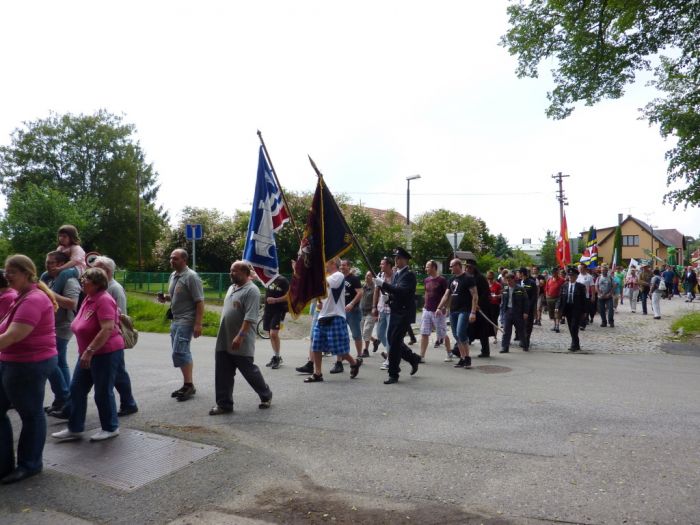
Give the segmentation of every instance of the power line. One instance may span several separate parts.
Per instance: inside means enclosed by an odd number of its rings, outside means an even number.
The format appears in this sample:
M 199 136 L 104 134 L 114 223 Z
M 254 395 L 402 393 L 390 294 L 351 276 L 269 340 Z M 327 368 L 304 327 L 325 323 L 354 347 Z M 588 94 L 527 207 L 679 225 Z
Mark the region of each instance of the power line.
M 539 191 L 537 192 L 506 192 L 484 193 L 419 193 L 411 192 L 412 196 L 418 195 L 423 196 L 458 196 L 462 197 L 475 196 L 505 196 L 536 195 L 541 195 L 549 192 Z M 403 195 L 403 193 L 397 192 L 361 192 L 337 190 L 333 189 L 336 194 L 357 195 Z

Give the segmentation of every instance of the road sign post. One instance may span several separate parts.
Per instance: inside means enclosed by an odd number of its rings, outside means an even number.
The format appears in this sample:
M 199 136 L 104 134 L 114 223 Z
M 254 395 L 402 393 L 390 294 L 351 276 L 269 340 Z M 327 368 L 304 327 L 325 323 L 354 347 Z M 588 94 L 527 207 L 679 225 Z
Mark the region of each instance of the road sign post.
M 201 240 L 203 236 L 202 225 L 200 224 L 186 224 L 185 232 L 186 236 L 186 239 L 192 241 L 192 270 L 196 272 L 196 241 Z
M 465 232 L 452 232 L 446 234 L 446 237 L 453 249 L 453 257 L 456 257 L 456 253 L 463 238 L 464 238 Z

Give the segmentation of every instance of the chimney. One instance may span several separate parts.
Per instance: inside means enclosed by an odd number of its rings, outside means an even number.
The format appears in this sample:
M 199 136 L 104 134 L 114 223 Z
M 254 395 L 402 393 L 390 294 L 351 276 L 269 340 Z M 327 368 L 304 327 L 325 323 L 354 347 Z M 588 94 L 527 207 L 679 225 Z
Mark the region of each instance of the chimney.
M 618 216 L 618 225 L 620 225 L 621 224 L 623 219 L 622 220 L 623 214 L 619 213 Z

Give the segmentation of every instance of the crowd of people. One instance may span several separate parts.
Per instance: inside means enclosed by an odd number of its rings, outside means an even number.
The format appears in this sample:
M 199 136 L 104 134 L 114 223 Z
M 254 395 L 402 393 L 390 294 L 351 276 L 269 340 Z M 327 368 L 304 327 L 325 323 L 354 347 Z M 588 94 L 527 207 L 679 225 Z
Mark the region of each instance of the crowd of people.
M 681 277 L 669 267 L 653 270 L 647 265 L 623 271 L 622 267 L 590 269 L 584 265 L 542 272 L 536 267 L 480 273 L 473 253 L 450 261 L 450 280 L 441 275 L 436 260 L 425 262 L 424 303 L 420 324 L 420 350 L 418 354 L 408 346 L 417 342 L 411 324 L 416 322 L 416 275 L 409 266 L 411 254 L 400 246 L 380 261 L 380 274 L 366 273 L 362 282 L 348 260 L 332 259 L 326 263 L 327 296 L 311 304 L 312 323 L 308 362 L 296 369 L 307 383 L 324 382 L 323 355 L 335 356 L 330 374 L 341 374 L 347 361 L 351 379 L 357 378 L 364 359 L 384 346 L 382 369 L 387 371 L 386 385 L 398 384 L 403 360 L 414 376 L 425 359 L 430 336 L 435 331 L 435 348 L 444 346 L 446 363 L 457 359 L 454 368 L 472 368 L 471 346 L 478 340 L 480 344 L 479 358 L 491 358 L 490 344 L 500 342 L 500 353 L 508 353 L 513 341 L 525 352 L 530 351 L 533 326 L 540 325 L 546 311 L 556 333 L 564 323 L 570 332 L 572 353 L 581 350 L 579 333 L 599 315 L 601 327 L 615 328 L 615 312 L 626 300 L 634 313 L 639 302 L 645 315 L 649 298 L 655 320 L 661 317 L 661 298 L 672 299 L 683 286 L 687 301 L 694 301 L 698 274 L 689 266 Z M 119 436 L 119 419 L 138 412 L 125 362 L 121 320 L 127 312 L 126 293 L 114 278 L 115 264 L 109 257 L 97 256 L 88 268 L 76 228 L 67 224 L 58 230 L 59 247 L 46 255 L 45 270 L 39 277 L 34 263 L 25 255 L 10 255 L 0 276 L 0 483 L 13 483 L 40 473 L 47 430 L 46 416 L 67 420 L 67 427 L 51 435 L 57 441 L 74 441 L 84 438 L 88 393 L 93 389 L 101 429 L 90 436 L 90 441 L 102 441 Z M 244 261 L 234 261 L 230 268 L 231 285 L 225 295 L 215 347 L 215 403 L 208 415 L 216 416 L 233 412 L 234 378 L 238 370 L 260 398 L 259 409 L 271 408 L 273 394 L 255 360 L 256 332 L 261 296 L 254 269 Z M 170 394 L 179 403 L 196 395 L 191 340 L 201 335 L 204 310 L 204 289 L 199 275 L 188 266 L 188 251 L 176 248 L 170 255 L 171 272 L 167 293 L 158 293 L 158 302 L 169 303 L 170 347 L 173 366 L 180 369 L 184 385 Z M 267 365 L 272 371 L 282 365 L 280 330 L 286 314 L 290 283 L 280 274 L 265 288 L 263 326 L 269 332 L 273 355 Z M 19 415 L 22 426 L 15 458 L 12 426 L 7 413 L 13 407 Z M 67 346 L 74 334 L 79 356 L 72 373 L 67 358 Z M 47 381 L 55 398 L 50 406 L 42 406 Z M 351 337 L 356 355 L 351 355 Z

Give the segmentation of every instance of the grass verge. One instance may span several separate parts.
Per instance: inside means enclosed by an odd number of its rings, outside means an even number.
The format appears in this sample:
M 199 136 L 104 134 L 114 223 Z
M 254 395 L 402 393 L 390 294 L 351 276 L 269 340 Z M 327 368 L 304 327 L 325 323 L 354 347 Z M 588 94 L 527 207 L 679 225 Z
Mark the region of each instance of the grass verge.
M 671 324 L 672 331 L 677 332 L 679 328 L 683 328 L 683 337 L 686 338 L 700 333 L 700 312 L 695 312 L 682 316 Z
M 127 301 L 128 311 L 129 315 L 134 321 L 136 329 L 143 332 L 166 333 L 170 333 L 170 321 L 165 317 L 168 306 L 152 302 L 148 300 L 129 295 Z M 211 311 L 205 311 L 203 322 L 203 331 L 202 335 L 215 337 L 217 333 L 220 320 L 219 314 Z

